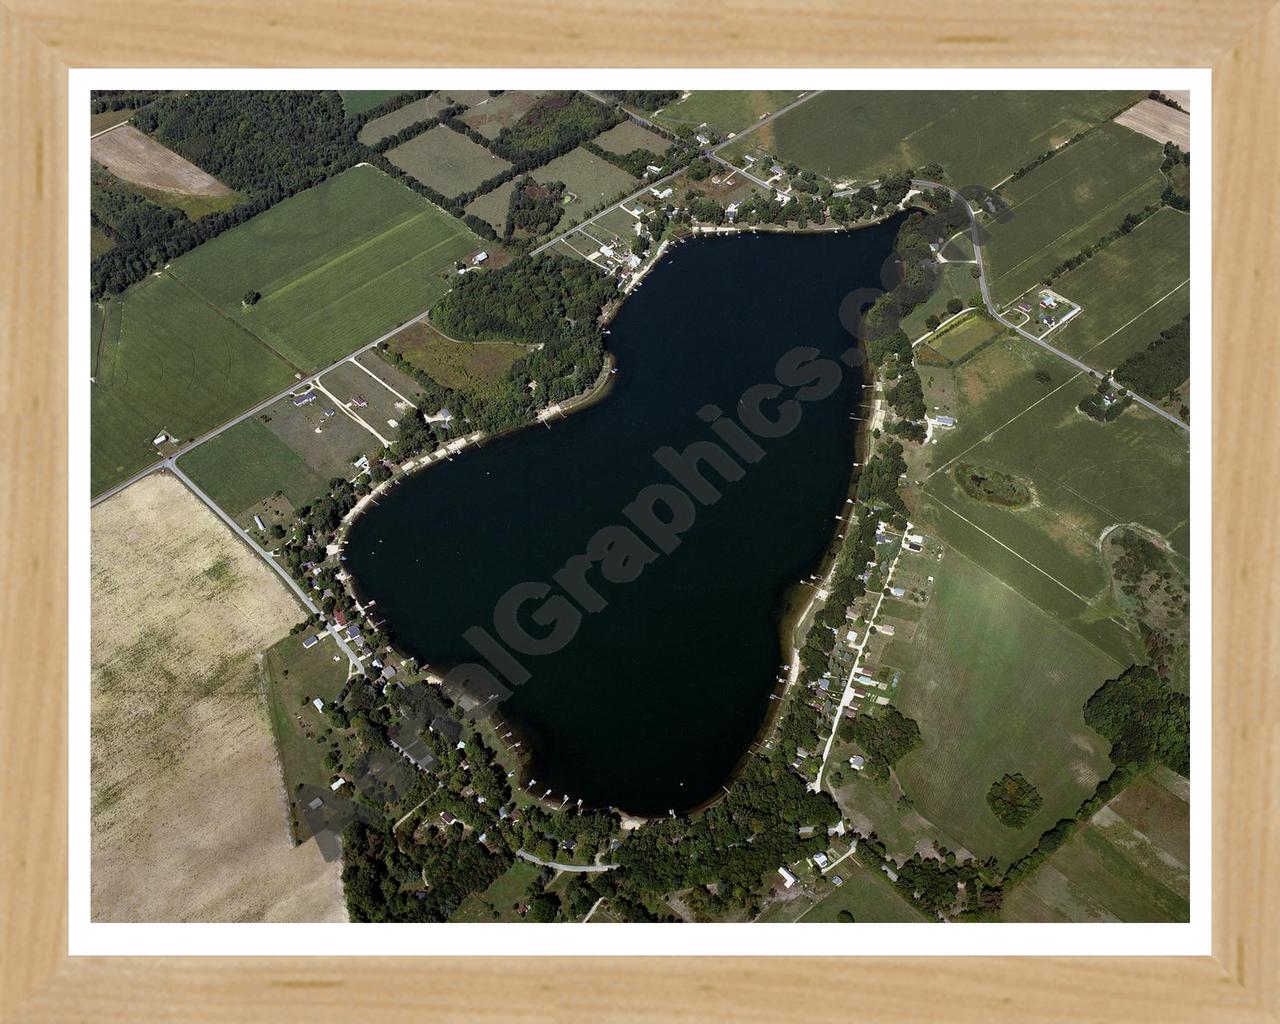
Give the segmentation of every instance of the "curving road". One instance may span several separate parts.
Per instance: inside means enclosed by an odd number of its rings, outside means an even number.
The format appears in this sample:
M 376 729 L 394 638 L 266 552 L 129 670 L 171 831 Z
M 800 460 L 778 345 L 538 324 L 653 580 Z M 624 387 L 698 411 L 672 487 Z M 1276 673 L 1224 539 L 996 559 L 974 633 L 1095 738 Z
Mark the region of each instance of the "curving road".
M 556 870 L 578 873 L 600 873 L 619 868 L 619 864 L 594 864 L 590 865 L 570 864 L 542 860 L 520 848 L 516 854 L 519 858 L 539 866 L 552 868 Z
M 1094 378 L 1101 378 L 1103 373 L 1009 321 L 999 313 L 990 295 L 975 212 L 966 199 L 955 190 L 944 184 L 922 179 L 912 179 L 913 187 L 924 189 L 943 189 L 965 206 L 970 222 L 970 233 L 975 255 L 975 262 L 979 271 L 979 285 L 984 304 L 991 316 L 1004 326 Z M 1190 427 L 1180 419 L 1134 392 L 1128 391 L 1134 401 L 1189 433 Z

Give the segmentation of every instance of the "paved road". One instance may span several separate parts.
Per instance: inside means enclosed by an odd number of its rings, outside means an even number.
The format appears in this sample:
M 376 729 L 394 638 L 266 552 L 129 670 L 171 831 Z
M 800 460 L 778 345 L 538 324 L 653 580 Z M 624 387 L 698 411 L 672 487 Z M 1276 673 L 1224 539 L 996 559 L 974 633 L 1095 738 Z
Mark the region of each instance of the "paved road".
M 973 208 L 958 192 L 943 184 L 926 180 L 913 180 L 912 185 L 918 188 L 944 189 L 956 199 L 963 203 L 969 217 L 971 238 L 975 254 L 975 262 L 978 268 L 980 291 L 987 310 L 998 322 L 1092 377 L 1101 378 L 1101 372 L 1009 321 L 999 313 L 990 295 L 980 243 L 978 225 Z M 1141 396 L 1130 391 L 1134 401 L 1189 433 L 1190 427 L 1180 419 Z
M 611 205 L 531 251 L 531 255 L 537 255 L 561 240 L 594 222 L 619 206 L 624 206 L 649 193 L 649 190 L 670 181 L 680 174 L 683 167 L 662 178 L 648 183 L 643 187 L 617 203 Z M 707 149 L 705 153 L 715 159 L 719 150 L 788 112 L 796 107 L 818 95 L 820 90 L 806 93 L 774 112 L 756 121 L 734 137 Z
M 771 194 L 777 190 L 765 180 L 759 178 L 744 168 L 737 166 L 721 157 L 717 154 L 713 153 L 710 157 L 722 165 L 747 178 Z
M 517 857 L 542 867 L 548 867 L 558 870 L 577 873 L 600 873 L 615 869 L 621 865 L 614 864 L 595 864 L 591 865 L 569 864 L 543 860 L 521 849 L 517 851 Z
M 825 743 L 821 763 L 814 781 L 806 786 L 813 792 L 821 792 L 823 776 L 840 722 L 847 707 L 852 703 L 855 677 L 859 674 L 867 645 L 893 579 L 897 564 L 905 548 L 906 538 L 913 528 L 913 524 L 908 522 L 903 532 L 900 544 L 887 570 L 875 607 L 867 619 L 867 626 L 863 629 L 856 655 L 832 721 L 831 731 Z
M 171 473 L 205 504 L 252 550 L 276 572 L 304 606 L 313 615 L 320 615 L 320 610 L 280 562 L 264 549 L 184 473 L 170 457 L 162 463 L 163 468 Z M 327 622 L 327 629 L 348 658 L 353 670 L 361 670 L 359 659 L 340 634 L 336 626 Z

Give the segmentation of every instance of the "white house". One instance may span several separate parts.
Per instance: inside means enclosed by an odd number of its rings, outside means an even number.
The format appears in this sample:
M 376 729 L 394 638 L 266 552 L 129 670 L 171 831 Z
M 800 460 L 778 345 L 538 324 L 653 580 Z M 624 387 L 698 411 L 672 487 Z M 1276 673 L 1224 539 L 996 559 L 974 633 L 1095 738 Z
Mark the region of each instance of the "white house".
M 318 697 L 313 699 L 312 703 L 317 711 L 323 711 L 324 707 L 324 701 Z
M 488 253 L 485 251 L 481 251 L 473 256 L 471 261 L 473 266 L 477 266 L 485 262 L 488 258 Z
M 785 867 L 779 867 L 778 871 L 783 879 L 784 884 L 784 888 L 789 888 L 793 886 L 797 880 L 796 876 Z

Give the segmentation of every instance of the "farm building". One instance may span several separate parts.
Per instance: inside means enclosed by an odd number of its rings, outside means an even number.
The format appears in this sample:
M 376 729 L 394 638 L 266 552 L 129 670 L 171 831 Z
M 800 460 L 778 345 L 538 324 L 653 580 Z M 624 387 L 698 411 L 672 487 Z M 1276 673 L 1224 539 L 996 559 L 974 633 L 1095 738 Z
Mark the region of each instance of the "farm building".
M 317 711 L 323 711 L 324 707 L 324 701 L 318 697 L 313 699 L 312 703 Z
M 887 636 L 893 636 L 896 632 L 896 628 L 891 624 L 884 624 L 878 627 L 878 631 Z
M 303 640 L 303 645 L 304 649 L 309 649 L 319 643 L 320 639 L 319 635 L 313 635 Z
M 891 596 L 900 598 L 905 596 L 906 592 L 905 588 L 898 586 L 890 586 L 889 591 Z
M 340 777 L 339 776 L 330 786 L 331 791 L 336 791 L 346 784 L 346 780 Z
M 471 262 L 473 266 L 478 266 L 483 263 L 488 259 L 488 254 L 486 251 L 482 251 L 473 256 Z
M 253 520 L 258 530 L 265 531 L 266 527 L 259 514 L 254 514 Z

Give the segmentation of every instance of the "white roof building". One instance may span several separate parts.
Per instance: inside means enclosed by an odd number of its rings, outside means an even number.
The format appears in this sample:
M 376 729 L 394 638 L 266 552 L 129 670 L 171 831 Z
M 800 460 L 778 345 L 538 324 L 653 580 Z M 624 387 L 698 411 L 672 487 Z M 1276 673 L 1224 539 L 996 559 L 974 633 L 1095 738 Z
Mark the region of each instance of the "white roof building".
M 797 880 L 796 876 L 785 867 L 779 867 L 778 871 L 784 882 L 784 888 L 789 888 L 793 886 Z
M 324 701 L 318 697 L 313 699 L 312 703 L 315 707 L 317 711 L 323 711 L 324 707 Z

